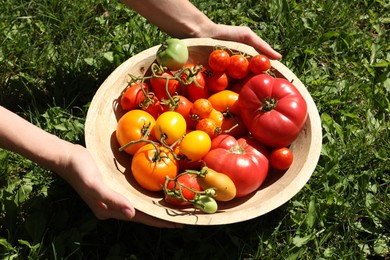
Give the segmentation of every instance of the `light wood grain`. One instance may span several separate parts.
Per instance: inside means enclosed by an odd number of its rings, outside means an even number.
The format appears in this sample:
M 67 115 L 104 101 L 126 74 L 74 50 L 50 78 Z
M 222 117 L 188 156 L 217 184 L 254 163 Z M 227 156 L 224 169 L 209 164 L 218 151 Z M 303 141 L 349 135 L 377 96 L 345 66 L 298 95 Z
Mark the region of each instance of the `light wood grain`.
M 294 162 L 290 169 L 283 174 L 270 173 L 266 181 L 259 190 L 245 197 L 221 204 L 217 213 L 213 214 L 203 214 L 190 207 L 185 209 L 178 210 L 164 203 L 161 193 L 155 193 L 147 192 L 138 186 L 133 179 L 130 171 L 131 157 L 118 151 L 118 145 L 115 138 L 115 133 L 117 121 L 123 113 L 119 107 L 117 101 L 120 94 L 127 84 L 130 74 L 142 76 L 155 60 L 155 55 L 159 46 L 155 46 L 138 54 L 124 62 L 105 80 L 96 93 L 91 103 L 87 116 L 85 130 L 86 146 L 96 161 L 100 170 L 103 174 L 104 180 L 110 187 L 128 197 L 137 209 L 153 216 L 170 221 L 186 224 L 197 225 L 219 225 L 245 221 L 265 214 L 277 208 L 289 200 L 300 191 L 307 182 L 315 169 L 320 155 L 322 140 L 321 122 L 315 103 L 303 83 L 286 67 L 279 61 L 271 60 L 272 68 L 276 75 L 287 79 L 295 85 L 306 100 L 308 107 L 308 119 L 302 132 L 291 146 L 294 153 Z M 191 62 L 203 64 L 207 61 L 207 55 L 217 44 L 252 55 L 258 54 L 252 47 L 240 43 L 206 39 L 186 39 L 185 41 L 189 49 Z

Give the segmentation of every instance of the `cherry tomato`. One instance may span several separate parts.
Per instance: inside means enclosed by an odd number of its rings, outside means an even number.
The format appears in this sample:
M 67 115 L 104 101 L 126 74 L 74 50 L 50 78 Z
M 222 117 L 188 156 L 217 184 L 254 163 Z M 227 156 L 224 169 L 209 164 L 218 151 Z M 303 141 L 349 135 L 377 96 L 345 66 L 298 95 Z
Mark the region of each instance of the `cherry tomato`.
M 145 111 L 152 115 L 156 120 L 160 114 L 163 113 L 164 110 L 160 102 L 156 96 L 153 96 L 153 98 L 146 100 L 148 99 L 143 100 L 140 104 L 140 107 Z
M 156 148 L 153 144 L 149 143 L 140 148 L 133 156 L 131 166 L 131 171 L 134 178 L 141 187 L 150 191 L 162 191 L 165 183 L 167 175 L 170 178 L 175 178 L 178 173 L 178 165 L 177 161 L 174 157 L 169 149 L 159 144 L 155 144 Z
M 209 151 L 211 146 L 211 139 L 207 133 L 203 131 L 198 130 L 194 130 L 186 134 L 182 140 L 179 147 L 180 153 L 184 155 L 189 159 L 193 161 L 197 161 L 202 159 Z
M 206 172 L 203 177 L 199 177 L 197 181 L 204 190 L 212 188 L 216 191 L 214 198 L 218 201 L 229 201 L 235 198 L 237 190 L 234 183 L 231 178 L 227 176 L 227 175 L 206 167 Z
M 220 127 L 218 127 L 216 123 L 213 119 L 207 118 L 203 118 L 198 121 L 196 125 L 196 130 L 200 130 L 208 134 L 211 139 L 212 139 L 217 135 L 220 133 Z
M 178 80 L 173 79 L 173 74 L 169 71 L 162 71 L 164 72 L 157 71 L 156 74 L 160 78 L 152 78 L 150 79 L 150 83 L 152 87 L 153 92 L 155 95 L 160 101 L 165 99 L 165 100 L 169 99 L 169 95 L 172 96 L 177 92 L 180 86 L 180 84 Z
M 192 114 L 195 115 L 200 119 L 206 118 L 209 116 L 213 109 L 213 107 L 210 101 L 209 100 L 204 98 L 200 98 L 193 102 L 192 110 Z
M 139 108 L 139 105 L 145 98 L 144 92 L 142 92 L 141 85 L 144 90 L 146 95 L 148 92 L 150 87 L 148 83 L 143 82 L 143 84 L 139 83 L 134 83 L 129 86 L 122 94 L 120 100 L 120 104 L 122 109 L 126 111 Z
M 140 109 L 131 110 L 124 114 L 119 120 L 117 126 L 116 133 L 116 137 L 118 142 L 121 147 L 127 144 L 132 141 L 136 141 L 142 139 L 143 137 L 146 139 L 150 139 L 151 136 L 146 135 L 148 132 L 152 134 L 156 122 L 152 115 Z M 132 155 L 140 148 L 146 144 L 144 141 L 139 143 L 133 144 L 125 148 L 124 151 Z
M 223 113 L 225 112 L 229 112 L 235 114 L 239 114 L 238 107 L 238 100 L 239 94 L 230 90 L 224 90 L 211 95 L 208 99 L 212 105 L 215 109 Z
M 218 92 L 223 90 L 227 88 L 229 84 L 229 80 L 227 75 L 225 72 L 221 71 L 206 70 L 206 74 L 205 72 L 206 77 L 206 81 L 207 85 L 211 92 Z
M 185 81 L 189 81 L 192 82 L 184 86 L 184 95 L 188 97 L 189 100 L 193 102 L 198 99 L 201 98 L 206 98 L 210 95 L 210 91 L 206 84 L 206 81 L 204 73 L 201 69 L 194 75 L 192 79 L 188 79 L 189 74 L 183 73 L 181 78 Z M 193 74 L 194 72 L 199 69 L 193 64 L 188 64 L 184 67 L 191 69 Z
M 249 63 L 249 67 L 252 73 L 257 74 L 263 73 L 267 71 L 271 68 L 271 64 L 269 59 L 267 56 L 260 54 L 251 58 Z
M 270 163 L 272 167 L 273 168 L 277 170 L 287 170 L 291 165 L 293 161 L 293 154 L 291 150 L 287 147 L 281 147 L 283 148 L 276 149 L 271 152 L 270 157 Z
M 213 50 L 209 55 L 208 60 L 208 64 L 211 69 L 215 71 L 223 71 L 229 66 L 230 62 L 230 55 L 227 51 L 220 49 L 215 49 L 217 50 Z
M 249 71 L 249 63 L 248 59 L 244 56 L 240 54 L 234 54 L 236 55 L 232 55 L 230 59 L 230 63 L 226 70 L 228 76 L 229 76 L 235 79 L 240 79 L 244 78 L 248 75 Z
M 184 118 L 180 113 L 173 111 L 168 111 L 163 113 L 157 118 L 156 123 L 154 130 L 154 134 L 157 140 L 162 141 L 169 145 L 171 145 L 183 137 L 186 132 L 186 122 Z
M 173 205 L 178 206 L 183 206 L 192 204 L 191 201 L 195 199 L 196 193 L 197 191 L 201 191 L 202 189 L 197 180 L 198 176 L 195 174 L 186 173 L 182 173 L 175 178 L 170 180 L 166 183 L 166 189 L 164 190 L 165 196 L 165 201 Z
M 213 108 L 213 109 L 209 115 L 208 118 L 213 119 L 211 120 L 215 121 L 216 125 L 219 127 L 221 127 L 223 123 L 224 119 L 224 117 L 223 113 Z

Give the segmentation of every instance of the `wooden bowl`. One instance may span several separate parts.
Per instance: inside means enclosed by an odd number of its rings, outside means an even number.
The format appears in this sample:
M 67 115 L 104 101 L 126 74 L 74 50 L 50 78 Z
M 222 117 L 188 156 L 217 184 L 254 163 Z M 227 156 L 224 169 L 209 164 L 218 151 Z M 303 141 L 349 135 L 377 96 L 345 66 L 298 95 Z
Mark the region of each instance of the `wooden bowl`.
M 271 60 L 272 70 L 276 76 L 285 78 L 295 85 L 306 100 L 308 107 L 308 117 L 304 128 L 299 136 L 291 145 L 294 155 L 294 161 L 290 169 L 283 173 L 270 173 L 260 189 L 245 197 L 228 202 L 220 203 L 218 212 L 214 214 L 208 214 L 195 211 L 192 207 L 178 209 L 166 204 L 163 199 L 161 193 L 147 192 L 138 185 L 133 178 L 130 170 L 131 156 L 118 151 L 119 146 L 116 141 L 115 134 L 117 122 L 123 114 L 118 103 L 118 98 L 130 79 L 129 74 L 143 76 L 155 59 L 155 55 L 159 46 L 155 46 L 142 52 L 127 60 L 113 71 L 97 91 L 90 105 L 86 120 L 85 131 L 86 145 L 96 162 L 103 175 L 104 181 L 114 190 L 129 198 L 136 209 L 160 219 L 179 223 L 197 225 L 219 225 L 240 222 L 260 216 L 277 208 L 297 194 L 307 182 L 315 169 L 320 155 L 322 140 L 321 122 L 317 108 L 311 96 L 301 81 L 286 67 L 279 61 Z M 211 52 L 214 46 L 219 45 L 235 50 L 244 52 L 250 55 L 259 54 L 254 48 L 240 43 L 201 38 L 184 40 L 188 47 L 191 61 L 206 64 L 207 54 Z

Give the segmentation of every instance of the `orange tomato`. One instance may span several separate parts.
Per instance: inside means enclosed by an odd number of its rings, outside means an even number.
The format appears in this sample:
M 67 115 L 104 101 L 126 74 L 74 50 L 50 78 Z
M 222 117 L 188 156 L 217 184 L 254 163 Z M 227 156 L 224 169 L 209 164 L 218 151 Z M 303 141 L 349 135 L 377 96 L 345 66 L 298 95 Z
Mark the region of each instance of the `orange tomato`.
M 214 120 L 218 127 L 221 127 L 223 123 L 224 117 L 223 113 L 215 109 L 214 108 L 208 117 L 209 118 L 213 120 Z
M 116 138 L 118 142 L 121 147 L 126 145 L 130 142 L 139 140 L 143 138 L 150 139 L 151 136 L 146 135 L 148 132 L 153 134 L 153 129 L 156 123 L 156 122 L 152 115 L 140 109 L 134 109 L 136 110 L 131 110 L 124 114 L 119 120 L 117 126 L 116 133 Z M 140 142 L 129 145 L 123 150 L 132 155 L 141 147 L 147 143 L 144 142 Z
M 223 113 L 225 112 L 229 112 L 238 115 L 239 110 L 238 109 L 238 96 L 239 94 L 230 90 L 223 90 L 221 91 L 216 93 L 210 96 L 208 99 L 211 103 L 214 109 L 215 109 Z
M 178 162 L 174 157 L 169 149 L 161 145 L 157 144 L 154 145 L 150 143 L 143 146 L 134 154 L 131 165 L 131 170 L 134 178 L 139 185 L 145 189 L 151 191 L 162 191 L 167 176 L 170 178 L 175 178 L 178 173 Z
M 205 177 L 200 177 L 198 178 L 198 182 L 203 189 L 205 190 L 211 188 L 215 189 L 215 195 L 214 199 L 218 201 L 229 201 L 235 198 L 236 194 L 236 187 L 232 179 L 225 174 L 221 173 L 209 168 L 207 168 L 207 170 L 204 176 Z

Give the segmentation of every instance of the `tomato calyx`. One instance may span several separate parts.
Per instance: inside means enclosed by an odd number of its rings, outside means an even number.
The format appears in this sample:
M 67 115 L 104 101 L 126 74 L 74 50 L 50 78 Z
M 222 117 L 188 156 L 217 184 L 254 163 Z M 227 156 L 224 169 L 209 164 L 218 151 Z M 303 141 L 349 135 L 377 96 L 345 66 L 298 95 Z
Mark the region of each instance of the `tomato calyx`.
M 274 110 L 276 108 L 278 101 L 277 99 L 271 97 L 267 97 L 262 101 L 262 105 L 261 106 L 258 110 L 260 111 L 267 112 Z

